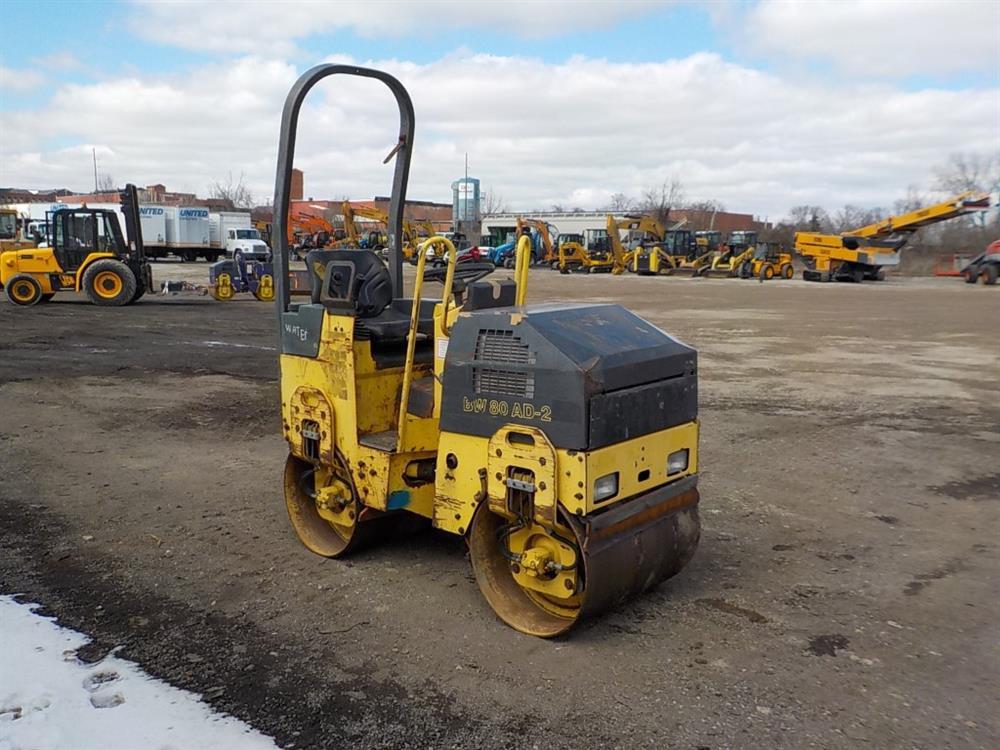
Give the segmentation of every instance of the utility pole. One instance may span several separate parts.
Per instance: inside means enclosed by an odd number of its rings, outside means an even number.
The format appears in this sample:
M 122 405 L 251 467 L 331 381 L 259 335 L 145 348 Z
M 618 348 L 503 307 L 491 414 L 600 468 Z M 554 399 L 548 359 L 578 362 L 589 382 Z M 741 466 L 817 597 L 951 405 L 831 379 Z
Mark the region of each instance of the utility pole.
M 94 189 L 95 195 L 98 191 L 98 174 L 96 154 L 96 147 L 92 148 L 93 155 L 94 177 Z

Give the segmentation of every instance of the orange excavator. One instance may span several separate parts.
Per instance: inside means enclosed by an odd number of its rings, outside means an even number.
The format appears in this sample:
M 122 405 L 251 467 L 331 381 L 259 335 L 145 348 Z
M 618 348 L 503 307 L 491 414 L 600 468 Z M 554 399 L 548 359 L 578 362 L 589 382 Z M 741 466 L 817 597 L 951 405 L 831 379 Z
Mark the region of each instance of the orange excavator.
M 322 217 L 302 212 L 296 212 L 289 217 L 287 233 L 287 241 L 297 255 L 304 254 L 304 251 L 326 247 L 334 240 L 336 232 L 332 224 Z

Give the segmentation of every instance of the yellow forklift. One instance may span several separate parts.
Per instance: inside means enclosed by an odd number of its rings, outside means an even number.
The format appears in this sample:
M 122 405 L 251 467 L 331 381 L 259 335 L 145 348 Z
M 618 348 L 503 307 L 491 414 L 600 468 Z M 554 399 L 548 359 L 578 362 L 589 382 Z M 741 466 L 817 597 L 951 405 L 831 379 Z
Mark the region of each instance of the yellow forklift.
M 284 471 L 284 496 L 291 523 L 305 547 L 320 555 L 338 558 L 379 537 L 384 519 L 409 512 L 467 540 L 474 576 L 486 600 L 503 622 L 527 634 L 550 638 L 679 572 L 692 557 L 699 542 L 697 352 L 622 307 L 614 304 L 526 304 L 531 238 L 519 237 L 514 278 L 484 281 L 493 264 L 456 262 L 455 245 L 440 236 L 427 241 L 446 246 L 447 265 L 429 269 L 425 252 L 419 252 L 412 297 L 403 296 L 402 218 L 414 133 L 413 103 L 399 81 L 382 71 L 328 63 L 308 71 L 292 86 L 283 111 L 274 203 L 277 226 L 287 223 L 297 121 L 305 97 L 320 80 L 338 74 L 381 80 L 395 96 L 400 118 L 388 223 L 388 262 L 367 250 L 313 251 L 306 257 L 312 283 L 308 301 L 292 304 L 286 231 L 276 231 L 275 271 L 282 425 L 289 452 Z M 433 299 L 422 296 L 427 281 L 443 284 Z
M 141 232 L 136 187 L 130 183 L 120 195 L 121 208 L 125 221 L 126 235 L 122 234 L 116 211 L 106 209 L 70 208 L 60 209 L 48 215 L 48 225 L 51 229 L 51 247 L 19 249 L 0 253 L 0 281 L 10 302 L 19 306 L 29 306 L 48 301 L 59 291 L 83 291 L 93 304 L 104 306 L 122 306 L 134 303 L 152 288 L 151 267 L 145 256 Z

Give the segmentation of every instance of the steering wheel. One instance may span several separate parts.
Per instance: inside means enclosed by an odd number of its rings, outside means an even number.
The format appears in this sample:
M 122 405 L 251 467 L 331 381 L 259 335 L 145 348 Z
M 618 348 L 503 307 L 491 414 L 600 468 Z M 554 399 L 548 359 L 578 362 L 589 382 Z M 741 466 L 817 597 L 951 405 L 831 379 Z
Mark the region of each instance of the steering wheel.
M 468 285 L 484 278 L 493 272 L 496 268 L 493 263 L 486 261 L 467 262 L 456 265 L 453 280 L 453 293 L 463 293 Z M 447 275 L 447 265 L 438 267 L 425 269 L 424 279 L 430 281 L 436 281 L 443 284 Z

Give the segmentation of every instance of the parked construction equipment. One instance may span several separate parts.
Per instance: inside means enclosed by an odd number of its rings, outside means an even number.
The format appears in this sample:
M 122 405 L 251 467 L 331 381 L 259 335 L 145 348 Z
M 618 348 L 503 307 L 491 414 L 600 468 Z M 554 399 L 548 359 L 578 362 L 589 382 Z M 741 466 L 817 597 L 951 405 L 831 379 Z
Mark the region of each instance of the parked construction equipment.
M 516 237 L 522 236 L 526 230 L 531 241 L 531 262 L 551 265 L 558 260 L 558 254 L 552 239 L 552 235 L 558 235 L 558 229 L 544 221 L 530 218 L 516 217 Z M 515 242 L 507 243 L 495 249 L 490 259 L 497 265 L 502 265 L 507 268 L 512 268 L 514 264 L 514 251 L 516 244 L 516 238 Z
M 989 193 L 968 191 L 935 205 L 891 217 L 841 234 L 818 234 L 810 232 L 796 232 L 795 237 L 795 250 L 802 255 L 807 265 L 802 275 L 805 280 L 826 282 L 831 280 L 860 282 L 864 280 L 880 280 L 884 278 L 885 269 L 899 265 L 900 252 L 914 232 L 921 228 L 970 213 L 989 209 L 991 204 Z
M 794 275 L 793 259 L 791 254 L 784 251 L 780 244 L 773 242 L 756 240 L 751 256 L 744 260 L 740 274 L 741 278 L 755 278 L 766 281 L 774 278 L 783 279 L 792 279 Z
M 0 252 L 0 281 L 11 304 L 27 306 L 50 300 L 58 291 L 84 291 L 93 304 L 104 306 L 119 306 L 133 303 L 153 288 L 150 264 L 144 255 L 136 187 L 130 183 L 121 194 L 121 210 L 125 220 L 126 235 L 122 234 L 116 210 L 73 208 L 60 209 L 51 214 L 49 220 L 53 236 L 52 247 L 18 249 Z
M 695 274 L 700 277 L 714 276 L 729 277 L 738 277 L 742 274 L 749 274 L 749 263 L 756 248 L 757 238 L 757 233 L 750 231 L 733 231 L 719 249 L 713 252 L 711 262 L 700 267 Z
M 21 216 L 16 209 L 0 207 L 0 252 L 11 250 L 28 249 L 37 247 L 39 241 L 29 237 L 27 229 L 29 222 L 27 217 Z
M 663 243 L 666 236 L 666 231 L 660 223 L 651 217 L 644 216 L 627 216 L 625 221 L 618 223 L 619 229 L 627 231 L 627 235 L 631 252 L 629 266 L 630 270 L 641 275 L 656 274 L 659 270 L 664 252 Z
M 209 281 L 209 291 L 215 300 L 224 301 L 232 300 L 237 293 L 250 293 L 257 299 L 263 301 L 274 301 L 273 267 L 271 262 L 248 260 L 238 253 L 233 259 L 220 261 L 210 266 Z
M 522 632 L 549 638 L 680 571 L 693 555 L 700 536 L 697 481 L 698 445 L 696 352 L 617 304 L 526 305 L 530 241 L 520 237 L 514 278 L 483 282 L 492 264 L 455 264 L 455 246 L 446 241 L 448 265 L 429 270 L 425 253 L 419 253 L 412 299 L 403 296 L 402 217 L 414 135 L 413 107 L 404 86 L 386 72 L 330 63 L 309 70 L 294 85 L 284 106 L 276 183 L 275 222 L 287 224 L 295 137 L 302 100 L 318 81 L 337 73 L 381 80 L 394 94 L 401 115 L 389 215 L 388 264 L 367 250 L 312 251 L 307 258 L 313 288 L 308 302 L 292 305 L 288 283 L 288 245 L 281 231 L 275 257 L 283 431 L 290 448 L 284 474 L 285 498 L 291 522 L 305 546 L 323 556 L 340 557 L 377 536 L 385 517 L 404 510 L 431 520 L 432 526 L 467 538 L 474 575 L 487 601 L 501 619 Z M 444 283 L 438 300 L 421 298 L 427 280 Z
M 984 285 L 995 285 L 1000 275 L 1000 239 L 991 243 L 984 252 L 970 260 L 961 270 L 961 275 L 967 283 L 972 284 L 981 279 Z
M 573 271 L 582 271 L 590 273 L 609 272 L 616 275 L 623 273 L 628 268 L 633 255 L 622 246 L 620 231 L 627 227 L 628 220 L 624 220 L 620 223 L 611 213 L 606 216 L 606 230 L 593 234 L 588 230 L 587 244 L 583 247 L 563 243 L 559 244 L 558 268 L 561 273 L 567 274 Z

